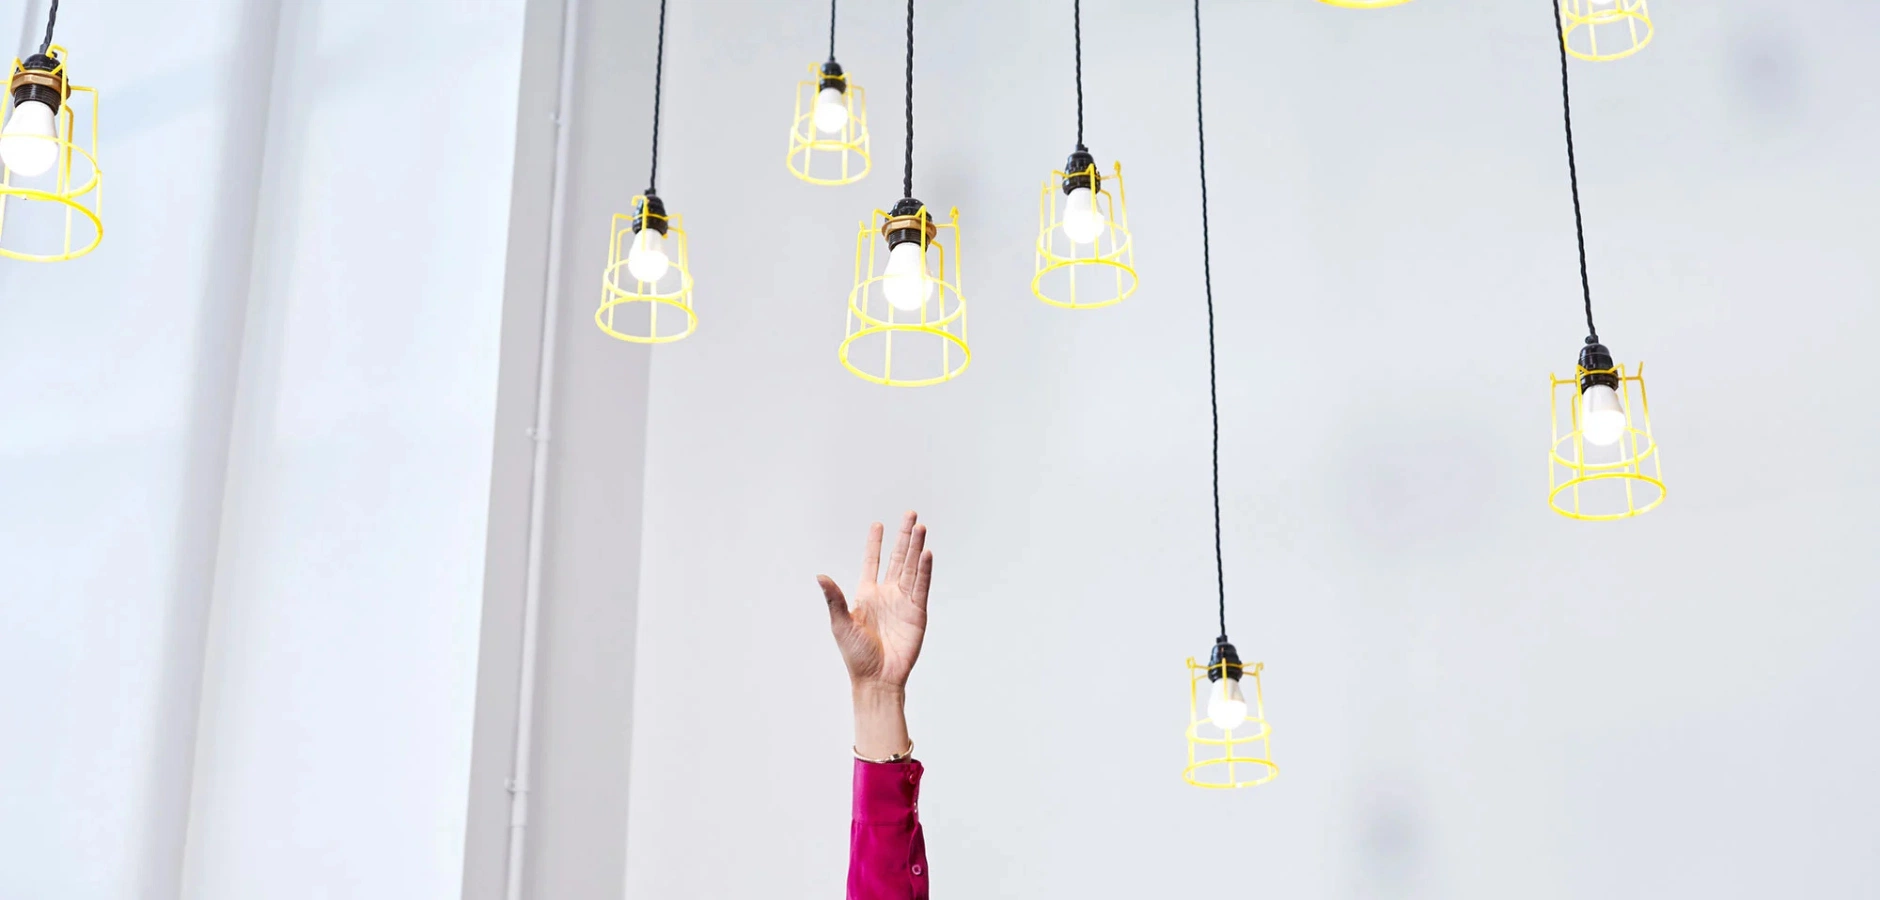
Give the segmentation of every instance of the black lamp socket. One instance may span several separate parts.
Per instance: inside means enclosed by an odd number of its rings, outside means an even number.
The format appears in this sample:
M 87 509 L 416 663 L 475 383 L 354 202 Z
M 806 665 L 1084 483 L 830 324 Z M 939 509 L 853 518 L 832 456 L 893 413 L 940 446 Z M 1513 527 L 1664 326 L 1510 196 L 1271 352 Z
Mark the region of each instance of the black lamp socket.
M 1613 358 L 1608 349 L 1590 336 L 1580 353 L 1578 364 L 1582 374 L 1580 381 L 1582 393 L 1596 385 L 1601 385 L 1617 390 L 1620 385 Z
M 1094 157 L 1081 144 L 1068 156 L 1064 169 L 1066 175 L 1062 182 L 1062 190 L 1066 195 L 1076 188 L 1087 188 L 1094 192 L 1101 189 L 1101 176 L 1096 171 Z
M 1224 675 L 1231 680 L 1237 681 L 1241 679 L 1244 667 L 1234 645 L 1223 635 L 1217 639 L 1210 656 L 1208 675 L 1211 682 L 1219 682 Z
M 668 235 L 668 226 L 666 210 L 661 199 L 649 190 L 634 213 L 633 230 L 636 234 L 649 227 L 663 236 Z
M 822 78 L 819 85 L 819 91 L 833 88 L 840 92 L 846 92 L 847 86 L 842 67 L 832 58 L 821 65 L 821 72 Z
M 11 93 L 16 106 L 21 103 L 32 101 L 40 102 L 48 106 L 55 114 L 60 111 L 63 99 L 63 90 L 46 85 L 34 83 L 21 83 L 13 87 Z M 60 64 L 58 60 L 46 54 L 32 54 L 21 63 L 22 70 L 29 72 L 53 72 L 59 70 Z
M 920 227 L 902 227 L 888 230 L 884 236 L 890 249 L 906 243 L 923 243 L 926 237 L 925 229 Z M 921 216 L 925 206 L 921 201 L 913 198 L 904 198 L 896 203 L 890 213 L 890 218 Z

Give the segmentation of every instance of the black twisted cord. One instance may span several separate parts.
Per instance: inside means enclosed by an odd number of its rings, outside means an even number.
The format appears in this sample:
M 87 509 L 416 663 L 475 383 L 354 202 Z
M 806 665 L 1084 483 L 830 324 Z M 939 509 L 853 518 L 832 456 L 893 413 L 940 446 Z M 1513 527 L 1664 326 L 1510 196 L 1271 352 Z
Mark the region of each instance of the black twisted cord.
M 656 193 L 656 183 L 659 143 L 659 132 L 663 68 L 663 47 L 666 18 L 666 0 L 660 0 L 658 32 L 656 49 L 655 90 L 653 105 L 651 167 L 646 195 L 651 196 Z
M 1074 52 L 1074 60 L 1077 103 L 1077 133 L 1076 144 L 1078 149 L 1084 149 L 1084 102 L 1081 75 L 1081 23 L 1080 0 L 1073 0 Z
M 1220 634 L 1223 641 L 1226 637 L 1224 575 L 1221 528 L 1219 445 L 1219 420 L 1216 381 L 1216 357 L 1211 282 L 1206 171 L 1205 166 L 1205 134 L 1202 97 L 1201 25 L 1199 0 L 1194 0 L 1197 126 L 1201 193 L 1201 220 L 1203 244 L 1204 284 L 1207 311 L 1209 382 L 1212 438 L 1211 451 L 1214 530 Z
M 1562 82 L 1564 126 L 1577 240 L 1586 319 L 1589 331 L 1588 343 L 1598 343 L 1596 329 L 1594 325 L 1582 211 L 1577 178 L 1577 170 L 1572 131 L 1568 63 L 1564 31 L 1559 0 L 1553 0 L 1555 32 L 1559 47 Z
M 913 100 L 914 80 L 914 0 L 908 0 L 907 6 L 905 100 L 906 140 L 904 176 L 904 198 L 913 198 L 912 185 L 914 158 L 914 105 Z
M 837 0 L 831 0 L 830 6 L 831 10 L 830 17 L 829 60 L 834 61 L 835 57 L 837 12 Z
M 52 44 L 54 29 L 58 12 L 59 0 L 52 0 L 49 7 L 49 11 L 45 33 L 39 49 L 39 54 L 44 55 L 48 53 Z

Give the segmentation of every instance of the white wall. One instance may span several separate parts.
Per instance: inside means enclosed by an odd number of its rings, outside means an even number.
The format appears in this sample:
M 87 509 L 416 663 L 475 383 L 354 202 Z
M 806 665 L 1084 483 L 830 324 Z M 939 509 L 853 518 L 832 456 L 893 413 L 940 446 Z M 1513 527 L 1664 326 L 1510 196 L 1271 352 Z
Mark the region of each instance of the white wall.
M 106 241 L 89 257 L 55 266 L 0 260 L 0 463 L 0 710 L 7 736 L 0 751 L 0 896 L 124 900 L 175 897 L 187 819 L 197 694 L 246 286 L 247 258 L 272 38 L 272 5 L 213 2 L 161 4 L 65 3 L 56 38 L 69 48 L 74 80 L 101 89 Z M 23 26 L 36 50 L 45 5 L 0 1 L 0 28 Z
M 1562 520 L 1544 507 L 1545 373 L 1570 368 L 1582 336 L 1547 4 L 1422 3 L 1370 14 L 1298 2 L 1206 3 L 1230 629 L 1245 654 L 1264 661 L 1281 779 L 1261 790 L 1212 794 L 1182 785 L 1183 657 L 1205 652 L 1213 632 L 1203 348 L 1188 19 L 1181 5 L 1106 1 L 1085 6 L 1088 143 L 1125 163 L 1145 288 L 1123 307 L 1083 315 L 1044 307 L 1027 294 L 1037 184 L 1071 147 L 1067 4 L 922 4 L 916 194 L 962 210 L 975 362 L 961 382 L 912 392 L 868 386 L 836 365 L 855 220 L 898 197 L 900 12 L 890 4 L 846 4 L 838 56 L 872 94 L 878 170 L 862 186 L 819 190 L 790 180 L 781 164 L 790 85 L 823 51 L 823 13 L 811 4 L 673 5 L 661 193 L 691 228 L 701 330 L 652 360 L 627 894 L 634 898 L 829 897 L 841 890 L 847 829 L 847 701 L 812 575 L 851 577 L 864 523 L 915 506 L 931 521 L 938 566 L 929 648 L 911 687 L 912 728 L 930 772 L 922 808 L 940 895 L 1130 897 L 1226 890 L 1292 897 L 1870 896 L 1880 890 L 1879 779 L 1861 756 L 1880 734 L 1862 694 L 1877 679 L 1878 597 L 1865 349 L 1876 337 L 1872 152 L 1880 127 L 1870 95 L 1879 12 L 1860 2 L 1661 4 L 1659 40 L 1626 63 L 1574 66 L 1594 286 L 1605 340 L 1625 360 L 1647 359 L 1671 499 L 1646 519 L 1597 527 Z
M 391 3 L 290 1 L 283 5 L 253 277 L 218 561 L 184 891 L 191 898 L 442 898 L 460 887 L 504 266 L 524 4 L 520 1 Z

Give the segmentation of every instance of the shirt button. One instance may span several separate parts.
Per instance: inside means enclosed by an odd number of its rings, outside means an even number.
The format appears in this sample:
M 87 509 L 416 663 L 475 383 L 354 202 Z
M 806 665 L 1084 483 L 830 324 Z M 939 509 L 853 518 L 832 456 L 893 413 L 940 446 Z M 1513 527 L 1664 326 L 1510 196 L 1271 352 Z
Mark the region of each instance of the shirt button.
M 923 867 L 917 863 L 913 865 L 911 870 L 913 875 L 920 876 L 923 872 Z

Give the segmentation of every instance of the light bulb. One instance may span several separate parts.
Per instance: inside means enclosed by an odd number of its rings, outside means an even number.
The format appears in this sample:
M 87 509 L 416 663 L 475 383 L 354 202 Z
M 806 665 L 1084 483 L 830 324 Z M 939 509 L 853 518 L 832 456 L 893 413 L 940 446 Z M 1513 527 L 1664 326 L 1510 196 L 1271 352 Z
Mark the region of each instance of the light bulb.
M 652 227 L 645 227 L 636 234 L 629 252 L 627 264 L 630 272 L 638 281 L 650 284 L 657 283 L 668 273 L 671 263 L 665 251 L 665 237 Z
M 1595 384 L 1582 391 L 1582 432 L 1588 442 L 1601 446 L 1607 446 L 1617 442 L 1627 427 L 1626 415 L 1614 388 L 1601 384 Z
M 1210 697 L 1207 708 L 1208 717 L 1214 725 L 1224 731 L 1230 731 L 1244 724 L 1248 717 L 1248 707 L 1238 680 L 1224 677 L 1221 681 L 1210 683 L 1208 690 Z
M 1093 192 L 1088 187 L 1076 187 L 1066 195 L 1062 228 L 1067 237 L 1077 243 L 1091 243 L 1103 232 L 1105 223 L 1096 206 Z
M 926 275 L 924 249 L 918 241 L 909 241 L 892 247 L 884 272 L 883 291 L 886 298 L 893 307 L 905 311 L 920 310 L 932 296 L 934 289 L 933 279 Z
M 47 104 L 34 100 L 17 103 L 0 134 L 0 159 L 10 171 L 23 176 L 35 176 L 43 174 L 51 168 L 58 158 L 57 127 L 56 113 Z
M 848 113 L 844 100 L 843 92 L 834 86 L 822 88 L 819 93 L 814 112 L 814 124 L 822 132 L 831 134 L 841 132 L 848 121 Z

